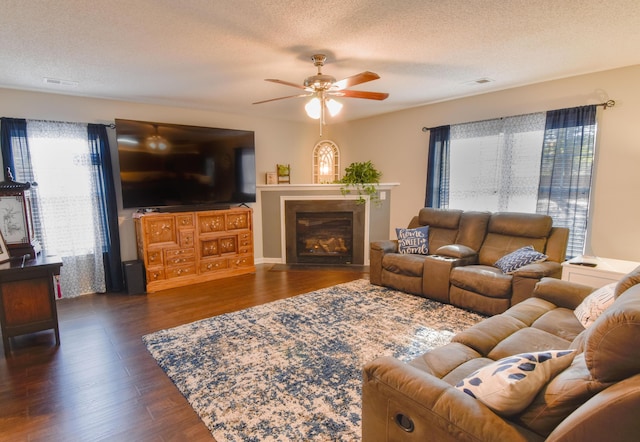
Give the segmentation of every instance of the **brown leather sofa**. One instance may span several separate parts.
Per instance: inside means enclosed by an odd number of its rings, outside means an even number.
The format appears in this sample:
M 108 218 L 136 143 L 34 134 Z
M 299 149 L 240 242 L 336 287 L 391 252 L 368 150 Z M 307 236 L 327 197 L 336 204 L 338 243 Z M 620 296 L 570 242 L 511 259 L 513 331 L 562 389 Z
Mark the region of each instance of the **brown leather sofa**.
M 534 296 L 512 307 L 502 314 L 488 318 L 454 337 L 451 343 L 432 350 L 406 364 L 390 357 L 379 358 L 367 364 L 363 371 L 363 394 L 362 433 L 364 442 L 387 441 L 606 441 L 635 441 L 640 439 L 640 283 L 640 266 L 619 282 L 615 289 L 615 302 L 586 330 L 572 312 L 592 290 L 590 287 L 546 277 L 535 286 Z M 516 415 L 501 417 L 477 399 L 454 387 L 462 379 L 477 369 L 506 356 L 550 349 L 576 349 L 571 364 L 545 384 L 529 405 Z
M 543 277 L 560 277 L 569 235 L 568 228 L 553 227 L 550 216 L 538 214 L 505 212 L 498 213 L 467 211 L 448 209 L 422 208 L 409 224 L 409 228 L 428 226 L 429 254 L 423 255 L 398 253 L 398 240 L 372 241 L 370 247 L 370 281 L 374 284 L 389 287 L 489 315 L 498 314 L 530 296 L 536 283 Z M 549 257 L 545 262 L 526 265 L 512 274 L 506 274 L 493 265 L 498 259 L 518 249 L 530 245 Z

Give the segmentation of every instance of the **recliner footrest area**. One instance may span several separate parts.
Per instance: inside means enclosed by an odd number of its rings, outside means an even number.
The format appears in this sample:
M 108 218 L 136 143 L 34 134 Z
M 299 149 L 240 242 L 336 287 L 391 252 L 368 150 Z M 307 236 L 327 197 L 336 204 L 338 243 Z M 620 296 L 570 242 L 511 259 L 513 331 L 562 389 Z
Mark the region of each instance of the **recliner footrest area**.
M 396 274 L 410 276 L 422 277 L 424 264 L 426 257 L 425 255 L 413 255 L 394 253 L 384 255 L 382 262 L 382 268 L 387 271 Z
M 452 269 L 450 276 L 450 284 L 465 290 L 477 293 L 481 293 L 485 296 L 497 298 L 508 298 L 511 296 L 512 284 L 512 276 L 504 273 L 496 267 L 475 265 L 476 266 L 468 267 L 463 266 Z

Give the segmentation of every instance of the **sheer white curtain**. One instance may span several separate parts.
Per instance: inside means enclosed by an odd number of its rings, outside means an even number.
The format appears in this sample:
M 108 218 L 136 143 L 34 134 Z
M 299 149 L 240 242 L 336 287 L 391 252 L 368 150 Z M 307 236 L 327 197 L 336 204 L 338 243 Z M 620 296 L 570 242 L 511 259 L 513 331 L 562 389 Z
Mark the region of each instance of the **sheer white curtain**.
M 39 121 L 27 120 L 27 134 L 34 180 L 37 182 L 37 213 L 36 228 L 40 233 L 45 253 L 58 255 L 62 258 L 63 264 L 60 278 L 63 297 L 72 297 L 87 293 L 106 292 L 103 259 L 102 221 L 100 217 L 98 194 L 92 174 L 95 165 L 89 148 L 86 124 Z
M 467 210 L 511 211 L 535 213 L 539 186 L 541 156 L 545 126 L 545 112 L 463 124 L 452 125 L 450 130 L 449 181 L 449 194 L 448 207 Z

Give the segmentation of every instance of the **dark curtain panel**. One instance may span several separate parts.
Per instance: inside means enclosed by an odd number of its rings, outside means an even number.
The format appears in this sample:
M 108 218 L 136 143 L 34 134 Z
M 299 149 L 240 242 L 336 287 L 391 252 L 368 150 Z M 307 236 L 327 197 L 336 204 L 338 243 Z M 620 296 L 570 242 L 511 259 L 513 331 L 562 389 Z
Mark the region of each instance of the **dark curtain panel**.
M 596 115 L 597 105 L 592 105 L 547 112 L 545 132 L 542 156 L 537 208 L 538 213 L 549 214 L 554 220 L 554 225 L 570 228 L 570 233 L 567 257 L 577 256 L 583 252 L 586 234 L 594 152 L 595 147 Z
M 448 208 L 449 192 L 449 164 L 450 126 L 446 125 L 430 129 L 427 178 L 425 203 L 425 207 L 444 208 Z
M 31 208 L 35 237 L 39 240 L 41 244 L 45 244 L 43 235 L 44 235 L 41 216 L 40 199 L 37 185 L 31 163 L 31 158 L 27 135 L 27 123 L 26 119 L 7 118 L 1 118 L 0 138 L 3 164 L 4 169 L 2 177 L 6 177 L 6 171 L 8 167 L 15 181 L 32 183 L 31 194 Z
M 0 120 L 1 124 L 0 135 L 3 166 L 4 166 L 3 176 L 5 176 L 6 169 L 9 168 L 13 177 L 17 180 L 16 167 L 14 161 L 13 148 L 18 149 L 24 153 L 23 157 L 30 158 L 29 153 L 27 139 L 26 119 L 19 119 L 2 117 Z
M 96 180 L 96 187 L 99 191 L 104 229 L 104 239 L 105 249 L 103 253 L 106 289 L 109 292 L 118 292 L 124 289 L 120 247 L 117 205 L 110 151 L 107 133 L 105 126 L 101 124 L 88 124 L 88 135 L 89 143 L 97 173 L 95 174 Z

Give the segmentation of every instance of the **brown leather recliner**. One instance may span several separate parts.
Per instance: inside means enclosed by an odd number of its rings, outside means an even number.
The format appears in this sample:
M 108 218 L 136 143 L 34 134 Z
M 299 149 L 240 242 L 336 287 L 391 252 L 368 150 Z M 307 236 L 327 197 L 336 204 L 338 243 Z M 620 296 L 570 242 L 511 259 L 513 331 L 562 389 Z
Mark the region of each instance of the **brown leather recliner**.
M 565 228 L 553 227 L 551 217 L 539 214 L 502 212 L 492 214 L 487 227 L 487 233 L 477 256 L 477 262 L 472 265 L 458 266 L 452 269 L 450 276 L 450 286 L 449 297 L 452 304 L 464 307 L 485 314 L 496 314 L 501 312 L 531 296 L 536 283 L 543 277 L 551 277 L 560 278 L 562 271 L 561 264 L 565 259 L 569 230 Z M 493 265 L 502 257 L 518 249 L 531 245 L 536 250 L 545 254 L 549 257 L 544 262 L 525 265 L 511 274 L 507 274 Z
M 448 209 L 422 208 L 408 227 L 429 226 L 429 255 L 399 254 L 397 240 L 373 241 L 370 246 L 370 281 L 374 284 L 389 287 L 486 314 L 497 314 L 530 296 L 537 281 L 546 276 L 561 277 L 561 262 L 564 261 L 569 231 L 565 228 L 553 227 L 551 218 L 545 215 L 507 212 L 501 213 L 479 212 Z M 501 257 L 521 247 L 530 245 L 549 257 L 545 263 L 526 265 L 511 276 L 492 266 Z
M 406 364 L 391 357 L 378 358 L 365 366 L 363 372 L 362 434 L 364 442 L 391 441 L 547 441 L 554 442 L 613 441 L 637 441 L 640 434 L 640 301 L 640 266 L 619 282 L 616 287 L 614 303 L 586 331 L 573 311 L 593 288 L 551 278 L 545 278 L 535 286 L 534 296 L 508 309 L 505 313 L 488 318 L 454 337 L 451 343 L 430 351 Z M 520 353 L 553 349 L 576 349 L 572 363 L 543 386 L 531 403 L 522 412 L 506 417 L 498 415 L 480 401 L 455 388 L 455 384 L 476 370 L 498 359 Z

